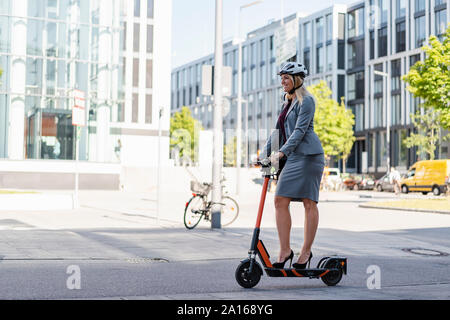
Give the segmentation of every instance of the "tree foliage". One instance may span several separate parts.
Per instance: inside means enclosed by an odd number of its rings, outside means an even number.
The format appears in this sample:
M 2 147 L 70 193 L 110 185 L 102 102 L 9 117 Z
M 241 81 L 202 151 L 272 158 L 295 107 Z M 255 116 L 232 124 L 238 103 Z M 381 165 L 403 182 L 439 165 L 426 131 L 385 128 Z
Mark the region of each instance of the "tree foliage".
M 430 107 L 439 112 L 439 118 L 441 126 L 446 129 L 450 129 L 450 24 L 449 24 L 441 43 L 435 35 L 431 35 L 428 41 L 430 44 L 422 47 L 426 54 L 424 61 L 419 61 L 409 69 L 409 73 L 403 76 L 402 80 L 408 84 L 407 89 L 416 97 L 423 98 L 423 107 Z
M 197 143 L 198 131 L 203 129 L 199 121 L 192 117 L 191 112 L 189 108 L 184 105 L 179 112 L 174 113 L 170 120 L 170 150 L 178 149 L 180 157 L 189 159 L 195 162 L 195 147 Z
M 435 156 L 436 145 L 439 140 L 440 120 L 440 111 L 436 111 L 430 108 L 424 110 L 426 111 L 422 115 L 419 109 L 416 113 L 410 115 L 413 124 L 416 129 L 417 133 L 412 133 L 409 137 L 404 140 L 406 146 L 409 148 L 416 146 L 417 147 L 417 155 L 420 156 L 422 152 L 427 153 L 429 160 L 434 160 Z M 442 139 L 446 140 L 448 136 Z
M 331 98 L 332 93 L 325 81 L 321 81 L 315 85 L 309 86 L 308 89 L 314 96 L 316 100 L 316 108 L 314 125 L 316 134 L 318 135 L 323 147 L 326 159 L 329 160 L 332 155 L 345 161 L 350 153 L 355 140 L 353 129 L 354 122 L 354 115 L 350 109 L 346 109 L 342 99 L 340 104 L 335 100 Z

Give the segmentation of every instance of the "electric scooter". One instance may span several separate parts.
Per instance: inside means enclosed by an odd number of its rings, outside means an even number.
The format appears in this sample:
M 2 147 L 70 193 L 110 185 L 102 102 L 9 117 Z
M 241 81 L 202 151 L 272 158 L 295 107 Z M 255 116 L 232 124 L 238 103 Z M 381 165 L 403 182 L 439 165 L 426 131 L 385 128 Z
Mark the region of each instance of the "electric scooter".
M 263 274 L 263 269 L 269 277 L 295 277 L 320 278 L 327 286 L 334 286 L 340 282 L 343 274 L 347 274 L 347 258 L 334 256 L 321 258 L 316 268 L 301 269 L 289 268 L 273 268 L 272 264 L 269 260 L 270 256 L 265 247 L 261 239 L 259 239 L 260 227 L 265 200 L 269 182 L 270 179 L 278 179 L 279 172 L 270 164 L 270 160 L 266 159 L 254 163 L 260 165 L 264 180 L 263 184 L 263 188 L 260 200 L 257 219 L 247 259 L 241 261 L 235 272 L 235 277 L 239 285 L 245 288 L 252 288 L 258 284 Z M 263 267 L 256 261 L 256 255 L 258 255 Z

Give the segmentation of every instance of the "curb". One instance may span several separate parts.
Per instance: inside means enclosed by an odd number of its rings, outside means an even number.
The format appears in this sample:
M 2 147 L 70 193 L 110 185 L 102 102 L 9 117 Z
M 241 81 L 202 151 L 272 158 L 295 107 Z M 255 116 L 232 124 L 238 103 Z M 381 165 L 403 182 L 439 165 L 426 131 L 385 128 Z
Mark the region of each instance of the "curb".
M 70 210 L 74 209 L 77 203 L 72 194 L 47 194 L 37 193 L 35 194 L 4 194 L 0 195 L 0 211 L 35 211 L 58 210 Z
M 390 207 L 382 206 L 377 206 L 360 204 L 360 205 L 357 206 L 362 208 L 381 209 L 394 210 L 403 211 L 407 211 L 422 212 L 429 213 L 446 214 L 450 214 L 450 211 L 438 210 L 421 209 L 407 208 Z

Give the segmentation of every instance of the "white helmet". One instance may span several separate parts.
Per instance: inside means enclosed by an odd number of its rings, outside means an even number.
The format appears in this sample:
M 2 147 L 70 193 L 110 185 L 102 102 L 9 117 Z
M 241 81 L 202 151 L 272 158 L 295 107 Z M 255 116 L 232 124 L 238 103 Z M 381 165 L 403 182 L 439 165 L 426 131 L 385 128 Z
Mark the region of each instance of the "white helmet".
M 308 73 L 307 69 L 306 68 L 303 64 L 295 62 L 288 62 L 283 66 L 277 74 L 280 75 L 285 74 L 294 75 L 298 75 L 302 77 L 303 78 L 305 78 Z

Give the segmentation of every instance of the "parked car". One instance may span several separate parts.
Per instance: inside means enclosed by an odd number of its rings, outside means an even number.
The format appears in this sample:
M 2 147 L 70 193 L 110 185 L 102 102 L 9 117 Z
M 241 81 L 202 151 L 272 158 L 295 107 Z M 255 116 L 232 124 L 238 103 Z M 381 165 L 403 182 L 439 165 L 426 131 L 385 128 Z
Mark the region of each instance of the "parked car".
M 387 173 L 379 179 L 375 181 L 375 186 L 376 190 L 380 192 L 385 191 L 389 191 L 394 192 L 394 184 L 392 183 L 391 182 L 389 178 L 389 173 Z
M 350 175 L 343 180 L 344 185 L 348 188 L 346 189 L 355 190 L 373 190 L 375 186 L 375 181 L 373 176 L 371 175 L 365 174 L 361 174 L 359 175 Z
M 365 174 L 361 175 L 360 175 L 355 186 L 354 185 L 354 190 L 373 190 L 375 186 L 375 180 L 373 175 Z
M 358 176 L 354 175 L 346 175 L 348 176 L 343 177 L 345 176 L 342 177 L 343 181 L 343 183 L 347 189 L 352 190 L 353 190 L 356 184 L 357 184 Z
M 401 179 L 401 189 L 403 193 L 414 192 L 421 192 L 424 194 L 431 192 L 437 196 L 443 193 L 447 192 L 449 182 L 450 170 L 450 159 L 446 159 L 442 160 L 429 160 L 419 161 L 412 165 L 405 178 Z

